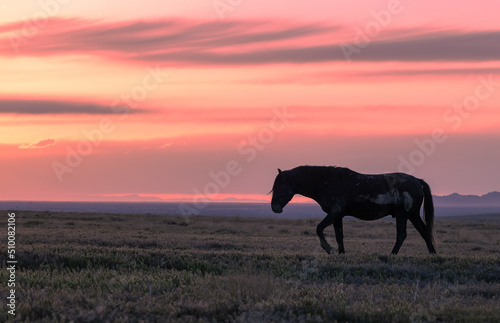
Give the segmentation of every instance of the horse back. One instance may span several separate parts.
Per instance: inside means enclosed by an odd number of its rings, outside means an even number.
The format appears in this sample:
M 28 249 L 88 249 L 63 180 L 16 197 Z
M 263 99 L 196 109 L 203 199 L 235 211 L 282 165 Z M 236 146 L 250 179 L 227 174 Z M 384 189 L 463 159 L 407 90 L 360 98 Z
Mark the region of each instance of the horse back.
M 342 213 L 365 220 L 374 220 L 389 215 L 395 216 L 398 214 L 412 212 L 417 208 L 419 209 L 423 199 L 423 190 L 420 181 L 412 175 L 401 173 L 389 173 L 385 174 L 373 175 L 360 174 L 337 184 L 332 197 L 332 211 Z

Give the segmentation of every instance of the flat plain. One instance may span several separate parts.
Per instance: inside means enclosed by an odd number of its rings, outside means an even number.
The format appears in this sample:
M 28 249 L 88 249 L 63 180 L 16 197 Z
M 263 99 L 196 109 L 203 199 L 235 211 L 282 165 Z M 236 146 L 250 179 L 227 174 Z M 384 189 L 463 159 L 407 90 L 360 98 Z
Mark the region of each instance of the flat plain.
M 397 256 L 388 256 L 395 241 L 395 221 L 389 218 L 368 222 L 345 218 L 344 225 L 346 255 L 328 255 L 320 248 L 315 229 L 320 219 L 302 219 L 298 220 L 230 217 L 101 214 L 87 213 L 16 211 L 16 256 L 18 263 L 16 274 L 16 321 L 65 322 L 151 322 L 185 321 L 190 322 L 259 322 L 266 321 L 319 322 L 500 322 L 500 215 L 446 218 L 436 218 L 438 255 L 428 255 L 424 242 L 413 227 L 408 223 L 408 237 Z M 14 321 L 6 305 L 8 272 L 2 260 L 0 321 Z M 6 231 L 8 211 L 1 211 L 1 255 L 7 255 Z M 333 226 L 324 230 L 331 245 L 336 247 Z

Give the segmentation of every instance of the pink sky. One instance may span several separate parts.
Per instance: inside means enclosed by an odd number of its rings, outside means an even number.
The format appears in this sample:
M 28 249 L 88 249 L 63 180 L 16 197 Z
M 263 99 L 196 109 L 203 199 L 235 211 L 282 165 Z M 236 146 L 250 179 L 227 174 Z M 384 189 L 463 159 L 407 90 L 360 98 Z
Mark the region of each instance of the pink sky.
M 1 200 L 99 200 L 132 194 L 170 199 L 210 198 L 267 199 L 277 168 L 288 169 L 303 164 L 344 166 L 363 173 L 406 171 L 426 180 L 436 194 L 481 194 L 500 189 L 498 166 L 500 159 L 500 26 L 497 1 L 482 1 L 480 7 L 469 2 L 369 1 L 322 1 L 314 4 L 302 1 L 150 1 L 143 3 L 128 1 L 47 1 L 3 2 L 0 6 L 0 160 L 2 167 Z

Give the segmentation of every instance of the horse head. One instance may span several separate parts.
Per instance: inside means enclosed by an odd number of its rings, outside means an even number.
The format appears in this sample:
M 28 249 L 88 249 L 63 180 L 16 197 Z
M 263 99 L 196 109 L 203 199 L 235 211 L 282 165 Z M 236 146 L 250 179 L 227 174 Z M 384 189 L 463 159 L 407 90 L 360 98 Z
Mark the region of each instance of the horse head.
M 274 213 L 282 213 L 283 209 L 287 204 L 293 197 L 295 193 L 293 189 L 292 184 L 287 176 L 287 171 L 284 172 L 278 169 L 278 174 L 275 179 L 273 187 L 271 192 L 273 193 L 271 204 L 271 207 Z

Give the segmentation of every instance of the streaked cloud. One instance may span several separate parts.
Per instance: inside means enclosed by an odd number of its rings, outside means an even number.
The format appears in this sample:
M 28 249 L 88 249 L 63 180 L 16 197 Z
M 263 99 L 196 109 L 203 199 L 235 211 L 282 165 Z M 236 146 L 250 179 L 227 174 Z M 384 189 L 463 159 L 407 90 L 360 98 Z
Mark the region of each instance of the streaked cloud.
M 18 146 L 19 149 L 40 149 L 49 147 L 55 145 L 56 141 L 53 139 L 52 139 L 48 138 L 50 139 L 39 140 L 41 141 L 31 143 L 29 144 L 23 144 Z
M 488 68 L 436 68 L 428 69 L 430 68 L 415 69 L 393 70 L 384 70 L 372 72 L 360 72 L 355 76 L 366 77 L 393 76 L 397 77 L 404 76 L 425 76 L 429 75 L 438 76 L 449 76 L 453 77 L 459 75 L 479 75 L 496 74 L 500 74 L 500 68 Z
M 85 53 L 105 56 L 115 54 L 124 58 L 150 60 L 147 56 L 159 53 L 164 55 L 171 54 L 164 60 L 176 60 L 177 55 L 193 52 L 222 49 L 230 47 L 261 44 L 296 39 L 306 36 L 321 34 L 337 28 L 320 24 L 303 24 L 293 25 L 270 21 L 236 21 L 230 22 L 208 21 L 189 21 L 177 19 L 158 21 L 129 21 L 108 23 L 83 19 L 70 19 L 54 18 L 39 35 L 20 45 L 19 54 L 38 56 L 55 55 L 76 53 L 80 54 Z M 21 33 L 23 26 L 21 22 L 0 26 L 0 33 L 3 32 L 3 44 L 0 48 L 0 54 L 5 55 L 17 54 L 8 45 L 9 41 Z
M 68 54 L 88 54 L 118 59 L 153 62 L 170 62 L 205 65 L 242 65 L 284 63 L 313 63 L 333 61 L 344 61 L 346 58 L 340 44 L 355 45 L 355 36 L 349 28 L 321 23 L 286 23 L 270 20 L 250 20 L 219 22 L 209 21 L 192 21 L 176 19 L 156 21 L 134 21 L 108 22 L 80 19 L 69 19 L 55 18 L 40 34 L 21 45 L 17 54 L 31 56 L 63 55 Z M 394 30 L 388 32 L 389 36 L 373 39 L 350 58 L 354 61 L 479 61 L 500 59 L 500 30 L 476 31 L 439 31 L 426 29 L 401 37 L 402 31 Z M 0 27 L 0 31 L 3 39 L 0 46 L 0 55 L 12 55 L 16 54 L 8 44 L 10 38 L 21 32 L 22 24 L 11 23 Z
M 41 115 L 54 114 L 61 115 L 65 114 L 76 115 L 99 115 L 118 114 L 123 112 L 114 111 L 110 106 L 87 102 L 60 101 L 54 100 L 22 100 L 0 99 L 0 114 Z M 130 113 L 144 113 L 150 111 L 148 110 L 129 109 Z

